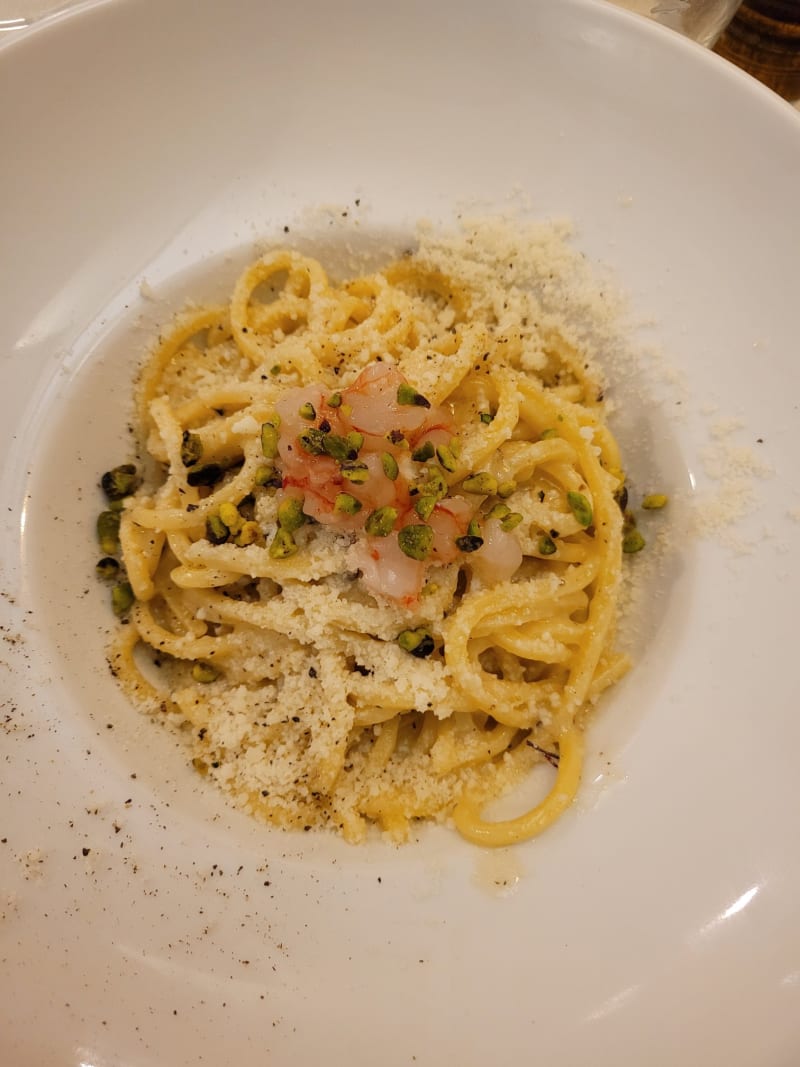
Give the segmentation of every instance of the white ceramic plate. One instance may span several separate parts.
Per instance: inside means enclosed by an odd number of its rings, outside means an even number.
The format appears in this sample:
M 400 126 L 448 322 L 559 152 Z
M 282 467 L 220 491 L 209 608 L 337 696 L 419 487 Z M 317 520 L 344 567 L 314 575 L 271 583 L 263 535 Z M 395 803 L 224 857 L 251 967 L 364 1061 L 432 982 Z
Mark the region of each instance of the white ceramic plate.
M 54 18 L 0 49 L 0 375 L 0 440 L 3 454 L 0 581 L 0 1063 L 20 1065 L 342 1064 L 543 1063 L 789 1067 L 800 1062 L 800 811 L 795 620 L 800 601 L 797 448 L 800 243 L 800 116 L 757 84 L 681 38 L 604 5 L 579 0 L 374 4 L 114 0 Z M 257 240 L 302 230 L 305 209 L 332 204 L 332 231 L 364 241 L 387 230 L 407 234 L 421 215 L 447 221 L 463 200 L 504 206 L 515 188 L 537 217 L 571 216 L 580 250 L 612 268 L 636 315 L 653 320 L 639 338 L 666 354 L 651 376 L 656 404 L 632 413 L 656 440 L 642 468 L 674 492 L 673 551 L 654 583 L 637 668 L 611 696 L 591 736 L 592 755 L 581 801 L 547 836 L 513 852 L 487 855 L 441 829 L 400 850 L 376 841 L 358 850 L 324 837 L 284 835 L 247 822 L 197 786 L 168 734 L 139 720 L 118 693 L 102 660 L 107 610 L 92 576 L 96 474 L 122 446 L 131 367 L 144 338 L 142 278 L 159 293 L 182 294 Z M 683 520 L 733 501 L 746 505 L 741 520 L 707 539 L 690 536 Z

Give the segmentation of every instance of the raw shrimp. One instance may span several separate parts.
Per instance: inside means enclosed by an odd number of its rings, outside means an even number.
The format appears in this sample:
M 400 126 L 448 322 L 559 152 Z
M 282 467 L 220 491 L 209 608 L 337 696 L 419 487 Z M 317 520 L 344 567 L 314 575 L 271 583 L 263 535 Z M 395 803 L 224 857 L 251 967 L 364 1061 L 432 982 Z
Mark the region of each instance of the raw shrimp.
M 522 564 L 523 554 L 520 542 L 513 532 L 502 530 L 501 521 L 495 518 L 485 521 L 482 530 L 483 544 L 470 558 L 470 565 L 473 571 L 485 585 L 489 586 L 511 578 Z
M 275 408 L 280 418 L 278 445 L 283 497 L 301 499 L 303 512 L 320 523 L 360 535 L 350 551 L 350 558 L 369 590 L 410 606 L 418 597 L 431 565 L 452 563 L 463 552 L 458 543 L 468 531 L 478 503 L 459 495 L 450 495 L 444 471 L 435 464 L 438 448 L 453 446 L 455 431 L 453 416 L 445 407 L 435 406 L 415 390 L 396 368 L 378 361 L 365 368 L 351 386 L 330 394 L 320 384 L 289 390 Z M 478 567 L 482 577 L 496 571 L 505 575 L 521 551 L 517 540 L 494 526 Z M 408 545 L 408 527 L 423 538 L 419 544 Z
M 351 548 L 348 555 L 350 564 L 361 572 L 362 581 L 370 592 L 382 595 L 408 606 L 414 604 L 425 581 L 427 569 L 426 562 L 413 560 L 403 553 L 398 542 L 397 534 L 394 532 L 384 538 L 369 537 L 358 540 Z

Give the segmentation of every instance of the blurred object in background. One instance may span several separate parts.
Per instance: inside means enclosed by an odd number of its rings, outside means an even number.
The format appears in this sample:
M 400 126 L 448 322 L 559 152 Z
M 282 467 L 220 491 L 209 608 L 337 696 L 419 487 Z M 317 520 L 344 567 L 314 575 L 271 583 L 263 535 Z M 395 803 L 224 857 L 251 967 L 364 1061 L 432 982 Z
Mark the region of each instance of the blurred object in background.
M 690 37 L 704 46 L 711 47 L 725 28 L 738 8 L 742 0 L 616 0 L 617 5 L 647 16 L 670 28 Z
M 735 17 L 717 42 L 714 51 L 742 68 L 788 100 L 795 102 L 800 101 L 800 0 L 744 0 Z

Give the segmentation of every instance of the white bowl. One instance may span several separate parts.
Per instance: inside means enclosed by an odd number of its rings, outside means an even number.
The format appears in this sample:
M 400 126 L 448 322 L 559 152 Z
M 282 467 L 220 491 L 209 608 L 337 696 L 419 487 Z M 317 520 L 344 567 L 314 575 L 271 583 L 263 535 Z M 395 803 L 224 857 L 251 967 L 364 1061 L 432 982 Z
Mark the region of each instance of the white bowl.
M 252 1063 L 443 1064 L 536 1062 L 781 1067 L 800 1062 L 800 801 L 794 661 L 800 490 L 797 469 L 800 236 L 800 115 L 754 81 L 688 41 L 609 6 L 583 1 L 272 5 L 249 0 L 114 0 L 55 17 L 0 47 L 2 168 L 0 172 L 0 441 L 2 445 L 0 731 L 0 1061 L 22 1065 Z M 153 315 L 140 283 L 171 300 L 226 274 L 256 241 L 330 227 L 333 242 L 409 235 L 420 216 L 450 223 L 462 203 L 575 220 L 575 247 L 612 271 L 641 324 L 633 342 L 664 356 L 644 362 L 649 402 L 636 410 L 629 386 L 627 444 L 645 429 L 655 444 L 633 462 L 676 492 L 672 554 L 651 585 L 636 667 L 598 716 L 582 800 L 549 834 L 513 852 L 487 854 L 438 829 L 400 850 L 375 841 L 359 849 L 316 835 L 296 837 L 251 824 L 197 786 L 169 736 L 133 715 L 103 665 L 106 611 L 91 576 L 95 476 L 123 441 L 131 372 Z M 734 504 L 743 512 L 732 527 L 708 522 L 702 537 L 680 524 Z

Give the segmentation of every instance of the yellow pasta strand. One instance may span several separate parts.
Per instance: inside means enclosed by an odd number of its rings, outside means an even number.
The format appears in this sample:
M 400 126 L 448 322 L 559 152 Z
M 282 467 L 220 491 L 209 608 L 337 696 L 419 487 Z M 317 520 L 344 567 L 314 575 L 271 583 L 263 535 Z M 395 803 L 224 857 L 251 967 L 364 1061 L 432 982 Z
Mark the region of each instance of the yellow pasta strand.
M 456 827 L 463 836 L 474 843 L 487 847 L 500 847 L 515 844 L 539 835 L 556 821 L 571 805 L 578 791 L 582 771 L 584 743 L 582 735 L 576 730 L 570 730 L 559 739 L 559 762 L 555 783 L 545 799 L 530 811 L 513 819 L 491 822 L 482 819 L 477 805 L 468 799 L 461 801 L 454 810 L 453 817 Z

